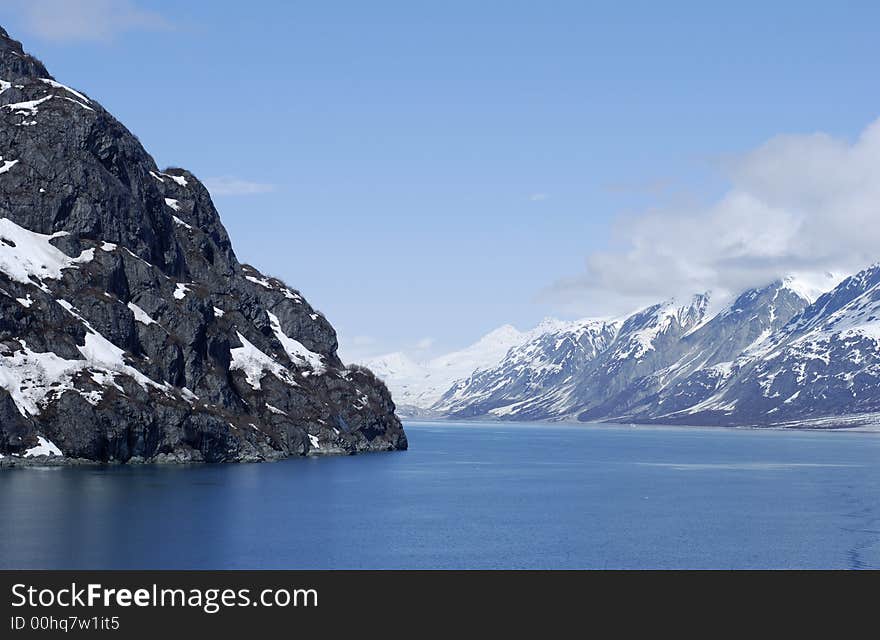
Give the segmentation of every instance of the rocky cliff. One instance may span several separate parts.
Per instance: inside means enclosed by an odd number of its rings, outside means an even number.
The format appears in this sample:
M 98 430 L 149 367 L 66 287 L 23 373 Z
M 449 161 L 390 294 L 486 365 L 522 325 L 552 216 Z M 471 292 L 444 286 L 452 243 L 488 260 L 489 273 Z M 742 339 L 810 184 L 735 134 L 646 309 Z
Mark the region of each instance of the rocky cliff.
M 239 262 L 207 190 L 191 172 L 177 168 L 159 169 L 134 135 L 88 95 L 55 81 L 41 63 L 0 30 L 0 464 L 19 463 L 25 459 L 116 461 L 259 461 L 298 455 L 406 449 L 407 440 L 386 387 L 364 367 L 345 367 L 338 357 L 336 335 L 330 323 L 295 290 Z

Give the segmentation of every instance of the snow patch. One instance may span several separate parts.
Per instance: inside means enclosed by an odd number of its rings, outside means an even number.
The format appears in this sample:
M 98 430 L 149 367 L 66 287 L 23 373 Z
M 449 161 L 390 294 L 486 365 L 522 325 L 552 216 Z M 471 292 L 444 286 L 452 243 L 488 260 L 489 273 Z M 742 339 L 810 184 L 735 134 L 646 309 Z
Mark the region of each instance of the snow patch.
M 4 160 L 2 156 L 0 156 L 0 170 L 0 174 L 7 173 L 14 165 L 18 164 L 19 160 Z
M 51 352 L 35 352 L 29 349 L 22 340 L 22 347 L 11 354 L 6 354 L 0 357 L 0 387 L 8 391 L 22 416 L 31 416 L 40 414 L 40 407 L 48 396 L 57 396 L 73 387 L 71 376 L 88 363 L 76 360 L 67 360 Z
M 84 325 L 88 331 L 85 337 L 84 345 L 76 347 L 86 360 L 85 365 L 132 377 L 144 389 L 150 387 L 167 392 L 171 389 L 168 384 L 158 384 L 135 368 L 127 364 L 124 359 L 124 350 L 116 346 L 97 331 L 80 315 L 76 312 L 71 304 L 67 300 L 60 299 L 56 302 Z M 78 363 L 82 361 L 72 361 Z
M 241 347 L 230 349 L 231 359 L 230 370 L 240 370 L 244 372 L 247 382 L 254 389 L 258 391 L 261 387 L 261 380 L 265 372 L 271 373 L 288 384 L 295 384 L 291 377 L 289 371 L 246 339 L 240 332 L 236 332 L 238 338 L 242 345 Z
M 91 104 L 91 102 L 86 96 L 79 92 L 69 87 L 54 80 L 46 78 L 41 78 L 40 81 L 54 88 L 65 90 L 75 96 L 79 99 L 87 104 Z
M 38 445 L 26 450 L 23 455 L 25 458 L 41 456 L 56 456 L 63 457 L 61 450 L 53 443 L 47 439 L 41 436 L 37 436 L 38 441 Z
M 182 283 L 177 283 L 173 296 L 176 299 L 181 300 L 185 297 L 187 293 L 191 291 L 191 285 L 186 284 Z
M 38 106 L 46 102 L 52 98 L 54 94 L 51 94 L 39 99 L 3 105 L 0 108 L 6 108 L 18 115 L 25 115 L 32 116 L 38 114 Z
M 178 226 L 182 226 L 189 230 L 191 230 L 194 228 L 192 226 L 185 222 L 183 220 L 176 216 L 172 216 L 172 217 L 174 221 Z
M 96 111 L 91 107 L 86 105 L 74 99 L 64 96 L 58 96 L 63 99 L 75 104 L 80 107 L 89 111 Z
M 325 372 L 326 368 L 324 364 L 322 356 L 308 349 L 300 342 L 286 335 L 282 329 L 278 317 L 271 312 L 267 312 L 273 332 L 293 362 L 299 366 L 306 366 L 312 369 L 315 374 L 321 374 Z
M 271 284 L 267 278 L 257 278 L 253 276 L 246 275 L 245 279 L 262 286 L 265 288 L 272 290 L 273 288 Z
M 72 259 L 51 244 L 50 240 L 65 234 L 61 233 L 46 235 L 29 231 L 6 218 L 0 218 L 0 271 L 13 280 L 25 284 L 36 284 L 45 291 L 49 289 L 39 282 L 44 279 L 61 279 L 62 270 L 92 259 L 94 254 L 93 250 L 84 251 L 79 258 Z
M 150 317 L 146 312 L 133 302 L 129 302 L 127 306 L 132 312 L 136 321 L 148 326 L 152 324 L 157 324 L 155 320 Z

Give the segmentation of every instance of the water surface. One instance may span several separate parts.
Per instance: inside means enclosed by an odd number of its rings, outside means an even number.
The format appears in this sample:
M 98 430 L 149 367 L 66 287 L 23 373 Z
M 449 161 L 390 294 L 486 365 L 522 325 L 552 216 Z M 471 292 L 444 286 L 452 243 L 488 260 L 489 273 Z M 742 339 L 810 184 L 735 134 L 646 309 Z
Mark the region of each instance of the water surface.
M 837 568 L 880 568 L 880 434 L 643 427 L 422 423 L 406 425 L 411 451 L 340 458 L 296 459 L 270 464 L 13 469 L 0 472 L 0 568 Z

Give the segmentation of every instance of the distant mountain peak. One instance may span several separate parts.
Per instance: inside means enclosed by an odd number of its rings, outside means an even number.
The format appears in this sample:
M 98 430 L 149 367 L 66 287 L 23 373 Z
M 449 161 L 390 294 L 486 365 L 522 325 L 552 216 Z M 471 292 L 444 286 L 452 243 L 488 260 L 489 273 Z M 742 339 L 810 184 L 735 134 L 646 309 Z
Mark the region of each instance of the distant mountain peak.
M 469 375 L 475 371 L 494 366 L 513 347 L 526 341 L 529 335 L 520 331 L 510 324 L 505 324 L 487 333 L 474 343 L 461 349 L 419 362 L 405 352 L 396 352 L 365 359 L 363 363 L 376 373 L 390 388 L 398 405 L 426 408 L 434 404 L 455 381 Z

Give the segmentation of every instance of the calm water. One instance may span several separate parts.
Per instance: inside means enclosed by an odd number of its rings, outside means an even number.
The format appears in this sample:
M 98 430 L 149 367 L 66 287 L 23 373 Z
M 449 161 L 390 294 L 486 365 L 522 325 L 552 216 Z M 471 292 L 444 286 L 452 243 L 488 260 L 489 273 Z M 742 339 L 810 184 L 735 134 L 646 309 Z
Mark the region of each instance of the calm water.
M 582 426 L 413 424 L 408 426 L 410 452 L 321 459 L 296 459 L 275 464 L 8 470 L 0 473 L 0 567 L 9 568 L 880 568 L 880 435 L 869 434 Z

